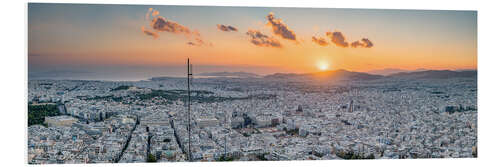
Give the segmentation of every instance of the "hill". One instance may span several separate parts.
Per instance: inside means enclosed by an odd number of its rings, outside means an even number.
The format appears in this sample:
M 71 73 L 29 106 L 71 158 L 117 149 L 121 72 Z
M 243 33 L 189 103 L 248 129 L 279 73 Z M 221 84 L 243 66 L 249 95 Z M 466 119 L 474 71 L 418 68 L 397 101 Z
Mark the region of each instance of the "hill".
M 200 76 L 204 76 L 217 77 L 228 77 L 245 78 L 254 78 L 261 77 L 258 75 L 253 73 L 243 72 L 208 72 L 206 73 L 200 73 L 196 75 Z
M 388 77 L 394 78 L 405 79 L 439 79 L 458 78 L 477 77 L 477 70 L 460 71 L 442 70 L 426 70 L 428 71 L 408 72 L 402 72 L 390 75 Z
M 370 80 L 383 78 L 383 76 L 379 75 L 374 75 L 366 73 L 347 71 L 348 70 L 339 69 L 341 70 L 336 70 L 320 72 L 310 73 L 301 74 L 289 73 L 278 73 L 270 75 L 265 76 L 264 78 L 269 79 L 307 79 L 305 80 L 311 79 L 332 80 Z

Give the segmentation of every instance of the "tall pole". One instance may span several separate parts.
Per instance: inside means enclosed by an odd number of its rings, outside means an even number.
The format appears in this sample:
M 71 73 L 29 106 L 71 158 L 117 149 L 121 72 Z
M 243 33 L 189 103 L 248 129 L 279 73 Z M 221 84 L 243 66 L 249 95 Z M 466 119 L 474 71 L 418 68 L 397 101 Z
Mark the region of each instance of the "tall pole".
M 227 135 L 230 133 L 229 128 L 227 122 L 227 110 L 225 110 L 224 115 L 224 125 L 226 130 L 228 131 L 226 135 L 225 134 L 224 145 L 224 159 L 228 158 L 227 157 Z
M 187 72 L 188 70 L 187 77 L 187 86 L 188 92 L 187 90 L 188 98 L 188 133 L 188 160 L 191 161 L 192 161 L 191 146 L 191 124 L 190 107 L 191 103 L 190 94 L 190 79 L 192 75 L 191 66 L 190 62 L 188 57 L 187 64 Z

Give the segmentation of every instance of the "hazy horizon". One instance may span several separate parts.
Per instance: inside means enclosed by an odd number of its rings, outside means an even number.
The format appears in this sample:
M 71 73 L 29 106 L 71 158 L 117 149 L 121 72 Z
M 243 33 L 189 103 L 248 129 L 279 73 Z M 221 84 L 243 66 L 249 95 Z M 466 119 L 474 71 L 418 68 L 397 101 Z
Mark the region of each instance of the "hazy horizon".
M 46 69 L 46 71 L 36 71 L 31 70 L 28 74 L 28 79 L 58 79 L 81 80 L 93 80 L 116 81 L 133 81 L 146 80 L 155 77 L 185 77 L 186 73 L 186 66 L 172 66 L 170 67 L 119 67 L 104 69 L 82 70 L 84 69 Z M 262 76 L 280 73 L 288 73 L 303 74 L 305 73 L 285 71 L 279 69 L 270 72 L 269 69 L 274 69 L 271 67 L 226 67 L 222 68 L 219 66 L 203 66 L 199 67 L 194 65 L 194 76 L 199 78 L 198 74 L 220 72 L 241 72 L 250 73 Z M 385 69 L 377 69 L 369 71 L 356 71 L 348 70 L 353 72 L 361 72 L 376 75 L 386 75 L 401 72 L 409 72 L 425 70 L 450 70 L 454 71 L 469 70 L 478 70 L 476 69 L 426 69 L 422 68 L 412 69 L 401 69 L 387 68 Z M 387 71 L 385 70 L 391 71 L 384 74 L 376 71 Z M 331 69 L 327 71 L 342 70 L 346 70 L 348 69 Z
M 361 72 L 389 69 L 414 70 L 419 69 L 447 70 L 477 69 L 477 11 L 359 9 L 307 8 L 233 7 L 198 6 L 142 5 L 52 4 L 48 3 L 28 3 L 28 75 L 54 72 L 76 72 L 84 78 L 103 78 L 120 76 L 122 78 L 147 78 L 153 76 L 180 76 L 184 74 L 186 59 L 190 58 L 195 68 L 195 73 L 208 72 L 247 72 L 263 75 L 278 73 L 306 73 L 339 69 Z

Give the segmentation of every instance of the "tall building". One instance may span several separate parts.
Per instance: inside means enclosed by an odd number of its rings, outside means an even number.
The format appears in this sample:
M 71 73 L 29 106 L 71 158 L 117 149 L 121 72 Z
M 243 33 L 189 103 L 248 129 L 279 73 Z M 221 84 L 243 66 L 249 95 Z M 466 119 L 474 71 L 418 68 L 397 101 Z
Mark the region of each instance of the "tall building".
M 353 100 L 351 100 L 349 104 L 348 111 L 349 112 L 353 112 Z

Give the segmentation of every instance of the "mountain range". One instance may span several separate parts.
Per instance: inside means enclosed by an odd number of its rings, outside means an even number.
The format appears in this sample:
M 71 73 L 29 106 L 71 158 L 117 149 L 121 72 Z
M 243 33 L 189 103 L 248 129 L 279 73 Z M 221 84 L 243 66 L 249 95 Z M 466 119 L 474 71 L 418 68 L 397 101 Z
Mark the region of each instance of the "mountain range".
M 413 70 L 407 70 L 395 68 L 384 68 L 386 69 L 382 69 L 367 71 L 366 73 L 378 75 L 382 75 L 387 76 L 393 74 L 404 72 L 412 72 L 427 71 L 427 69 L 421 68 Z
M 386 75 L 377 74 L 373 74 L 368 72 L 357 72 L 341 69 L 337 70 L 325 71 L 320 72 L 306 73 L 298 74 L 300 73 L 276 73 L 268 75 L 262 76 L 257 74 L 245 72 L 213 72 L 196 74 L 199 76 L 220 77 L 249 78 L 254 78 L 273 79 L 278 80 L 289 79 L 296 80 L 294 79 L 305 80 L 318 80 L 316 79 L 325 80 L 371 80 L 387 78 L 400 79 L 437 79 L 460 78 L 477 77 L 477 70 L 459 70 L 455 71 L 447 70 L 433 70 L 419 69 L 411 71 L 394 69 L 385 69 L 385 73 L 382 71 L 378 71 Z
M 243 72 L 207 72 L 205 73 L 200 73 L 196 75 L 201 76 L 218 77 L 228 77 L 245 78 L 257 78 L 262 76 L 253 73 Z
M 264 78 L 269 79 L 316 79 L 337 80 L 370 80 L 383 78 L 385 76 L 379 75 L 375 75 L 366 73 L 358 72 L 354 72 L 341 69 L 337 70 L 318 72 L 301 74 L 289 73 L 277 73 L 265 76 L 264 77 Z
M 477 70 L 456 71 L 446 70 L 427 70 L 427 71 L 407 72 L 402 72 L 390 75 L 387 77 L 406 79 L 441 79 L 456 78 L 477 77 Z

